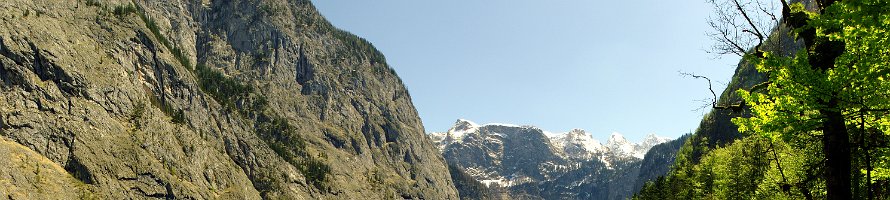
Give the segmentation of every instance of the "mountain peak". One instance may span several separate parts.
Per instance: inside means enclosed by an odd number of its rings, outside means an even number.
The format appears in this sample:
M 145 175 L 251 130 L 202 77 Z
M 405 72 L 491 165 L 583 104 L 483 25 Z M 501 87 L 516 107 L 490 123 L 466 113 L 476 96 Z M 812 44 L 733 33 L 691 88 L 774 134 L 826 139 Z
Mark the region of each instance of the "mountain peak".
M 648 134 L 643 140 L 642 142 L 644 143 L 651 142 L 658 143 L 662 143 L 671 140 L 670 138 L 664 137 L 659 136 L 653 133 L 652 134 Z
M 611 136 L 606 146 L 611 149 L 614 153 L 631 156 L 639 158 L 643 158 L 646 152 L 655 145 L 667 142 L 671 140 L 670 138 L 662 137 L 658 136 L 654 134 L 648 134 L 643 140 L 636 143 L 632 143 L 627 140 L 622 134 L 615 132 Z
M 628 142 L 626 138 L 621 134 L 617 132 L 613 132 L 610 137 L 610 138 L 607 142 L 607 143 L 612 144 L 627 144 Z
M 466 133 L 471 133 L 475 132 L 481 127 L 477 124 L 471 121 L 464 119 L 458 119 L 455 123 L 452 128 L 451 128 L 447 131 L 446 136 L 455 141 L 460 141 Z
M 550 137 L 551 141 L 557 149 L 561 149 L 565 152 L 567 156 L 577 158 L 586 158 L 594 154 L 599 154 L 607 151 L 607 148 L 605 147 L 598 141 L 581 129 L 574 129 L 566 133 Z
M 658 136 L 654 134 L 649 134 L 639 143 L 638 144 L 638 148 L 641 149 L 645 149 L 646 151 L 656 145 L 670 141 L 672 140 L 669 138 Z M 641 154 L 642 155 L 646 154 L 644 150 Z M 643 156 L 639 156 L 637 157 L 641 157 Z
M 464 119 L 458 119 L 454 124 L 451 130 L 466 130 L 479 127 L 479 125 L 471 121 Z
M 581 129 L 576 129 L 578 128 L 570 130 L 567 134 L 571 135 L 580 136 L 586 135 L 586 134 L 585 130 Z
M 568 157 L 576 157 L 583 158 L 591 155 L 608 153 L 621 157 L 633 157 L 642 158 L 651 147 L 661 143 L 670 141 L 671 139 L 653 134 L 648 134 L 640 142 L 631 142 L 622 134 L 618 132 L 613 132 L 606 143 L 602 143 L 594 138 L 584 130 L 576 128 L 567 132 L 555 133 L 541 130 L 533 126 L 522 126 L 510 124 L 495 123 L 491 123 L 480 125 L 466 119 L 458 119 L 450 129 L 444 133 L 434 133 L 430 135 L 440 145 L 440 149 L 449 143 L 463 143 L 463 138 L 468 134 L 479 134 L 480 130 L 485 128 L 500 127 L 531 129 L 539 130 L 547 138 L 554 148 L 566 152 Z

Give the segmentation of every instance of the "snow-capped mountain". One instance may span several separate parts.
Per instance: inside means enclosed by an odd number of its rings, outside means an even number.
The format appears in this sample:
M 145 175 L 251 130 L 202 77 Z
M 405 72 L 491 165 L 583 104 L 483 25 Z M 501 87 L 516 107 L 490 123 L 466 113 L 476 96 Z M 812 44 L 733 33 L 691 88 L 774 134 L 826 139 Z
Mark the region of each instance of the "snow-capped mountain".
M 429 135 L 437 145 L 446 159 L 466 169 L 467 173 L 477 178 L 480 182 L 502 186 L 511 186 L 517 184 L 540 181 L 548 177 L 550 170 L 541 170 L 545 168 L 566 168 L 565 163 L 552 146 L 542 130 L 531 126 L 521 126 L 506 124 L 487 124 L 480 126 L 467 120 L 458 120 L 449 131 L 442 133 L 433 133 Z
M 645 155 L 653 146 L 670 141 L 671 139 L 664 137 L 657 136 L 653 134 L 647 135 L 644 140 L 638 143 L 634 143 L 628 142 L 626 138 L 619 133 L 613 133 L 605 146 L 611 150 L 615 154 L 623 156 L 630 156 L 642 159 Z
M 589 159 L 595 156 L 599 156 L 603 155 L 607 152 L 610 151 L 609 148 L 603 145 L 597 140 L 592 138 L 592 136 L 588 134 L 583 130 L 579 129 L 574 129 L 566 133 L 560 134 L 552 134 L 548 135 L 549 139 L 556 149 L 562 150 L 563 153 L 568 157 L 574 159 Z
M 441 133 L 434 133 L 430 134 L 431 139 L 439 145 L 439 149 L 442 150 L 446 144 L 457 142 L 460 143 L 465 134 L 470 133 L 474 133 L 478 131 L 479 125 L 473 122 L 463 119 L 459 119 L 447 132 Z
M 646 152 L 655 145 L 671 141 L 670 138 L 658 136 L 654 134 L 649 134 L 641 141 L 637 143 L 630 142 L 620 133 L 612 133 L 610 138 L 605 145 L 594 138 L 584 130 L 580 129 L 574 129 L 568 132 L 556 133 L 542 131 L 556 151 L 559 151 L 568 158 L 577 159 L 587 159 L 595 155 L 611 154 L 618 157 L 626 157 L 630 156 L 642 159 Z M 520 128 L 538 128 L 531 126 L 521 126 L 517 125 L 496 123 L 486 124 L 481 126 L 471 121 L 464 119 L 460 119 L 455 122 L 454 126 L 446 132 L 429 133 L 429 137 L 438 145 L 440 150 L 444 149 L 448 145 L 452 143 L 461 143 L 466 134 L 476 134 L 478 138 L 478 132 L 481 127 L 498 126 Z
M 656 145 L 672 141 L 672 139 L 665 137 L 658 136 L 653 134 L 648 134 L 640 143 L 636 143 L 636 148 L 634 152 L 634 156 L 639 158 L 643 158 L 647 152 L 651 150 L 651 148 L 655 146 Z
M 536 191 L 547 191 L 536 196 L 546 199 L 623 199 L 632 193 L 632 186 L 638 174 L 641 160 L 651 146 L 671 140 L 666 138 L 650 135 L 638 143 L 629 142 L 622 134 L 613 133 L 605 145 L 583 130 L 577 129 L 562 133 L 547 132 L 532 126 L 522 126 L 507 124 L 489 124 L 479 125 L 468 120 L 460 119 L 447 132 L 433 133 L 428 135 L 437 145 L 447 162 L 460 168 L 480 182 L 486 185 L 506 188 L 510 191 L 525 194 Z

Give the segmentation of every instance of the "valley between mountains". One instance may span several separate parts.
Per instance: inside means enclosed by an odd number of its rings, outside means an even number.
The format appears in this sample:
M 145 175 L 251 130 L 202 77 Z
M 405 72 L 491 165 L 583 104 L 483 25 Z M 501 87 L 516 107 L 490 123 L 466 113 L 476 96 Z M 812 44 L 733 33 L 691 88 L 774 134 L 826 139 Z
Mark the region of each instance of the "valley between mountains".
M 460 118 L 446 131 L 428 133 L 416 106 L 403 72 L 400 76 L 381 51 L 367 40 L 331 24 L 311 0 L 3 0 L 0 4 L 0 199 L 381 199 L 480 200 L 503 199 L 890 199 L 890 47 L 890 0 L 708 1 L 715 16 L 708 21 L 717 54 L 740 56 L 723 91 L 714 91 L 719 80 L 692 73 L 680 73 L 702 83 L 695 89 L 710 93 L 696 129 L 675 139 L 652 134 L 632 142 L 617 132 L 600 142 L 588 131 L 549 132 L 533 125 L 479 124 Z M 678 27 L 661 27 L 660 22 L 687 21 L 686 10 L 659 8 L 678 1 L 659 1 L 647 10 L 613 0 L 621 9 L 600 5 L 568 15 L 568 21 L 587 20 L 623 28 L 595 28 L 598 35 L 569 38 L 571 31 L 549 27 L 581 25 L 512 19 L 496 10 L 475 9 L 450 1 L 448 6 L 422 6 L 412 14 L 449 14 L 445 20 L 426 20 L 413 16 L 392 16 L 388 19 L 411 19 L 435 26 L 419 37 L 442 45 L 424 44 L 424 50 L 401 46 L 411 52 L 442 56 L 424 63 L 450 63 L 458 51 L 492 69 L 474 71 L 458 66 L 409 68 L 433 71 L 443 68 L 471 78 L 514 88 L 478 91 L 554 100 L 551 93 L 563 93 L 588 79 L 614 85 L 578 96 L 618 103 L 603 105 L 568 97 L 563 100 L 604 107 L 623 103 L 667 105 L 655 93 L 694 98 L 646 86 L 666 83 L 667 78 L 650 80 L 666 60 L 682 58 L 671 51 L 654 52 L 653 45 L 672 46 L 685 42 L 641 37 L 636 34 L 674 34 Z M 545 19 L 580 7 L 562 2 L 543 2 L 561 7 L 557 10 L 539 9 L 541 1 L 534 1 L 529 11 L 513 16 Z M 497 51 L 474 51 L 474 45 L 508 37 L 477 30 L 491 26 L 519 36 L 497 45 Z M 447 76 L 424 81 L 439 89 L 472 94 L 467 88 L 451 87 Z M 401 38 L 415 32 L 388 30 L 366 21 L 361 23 Z M 582 62 L 586 68 L 562 70 L 554 61 Z M 389 14 L 397 8 L 360 7 L 362 13 Z M 646 126 L 658 120 L 638 120 L 636 115 L 623 122 L 627 126 Z M 603 94 L 622 90 L 646 88 L 635 97 Z M 579 17 L 600 11 L 619 12 L 604 19 Z M 447 27 L 449 21 L 460 19 L 474 21 Z M 576 45 L 601 49 L 585 51 L 565 47 Z M 510 1 L 507 7 L 522 11 L 519 1 Z M 603 74 L 590 74 L 593 67 L 603 67 Z M 651 118 L 674 122 L 667 114 Z M 576 111 L 576 107 L 538 110 Z M 453 6 L 468 13 L 440 9 Z M 659 65 L 644 65 L 636 61 L 654 61 Z M 514 28 L 505 21 L 522 22 Z M 513 62 L 521 57 L 535 62 Z M 620 63 L 598 62 L 618 58 Z M 564 106 L 561 101 L 543 106 Z M 524 25 L 540 25 L 546 28 L 528 28 Z M 464 47 L 456 41 L 473 41 Z M 531 51 L 535 56 L 516 56 Z M 622 113 L 632 110 L 615 106 Z M 581 52 L 583 56 L 562 55 Z

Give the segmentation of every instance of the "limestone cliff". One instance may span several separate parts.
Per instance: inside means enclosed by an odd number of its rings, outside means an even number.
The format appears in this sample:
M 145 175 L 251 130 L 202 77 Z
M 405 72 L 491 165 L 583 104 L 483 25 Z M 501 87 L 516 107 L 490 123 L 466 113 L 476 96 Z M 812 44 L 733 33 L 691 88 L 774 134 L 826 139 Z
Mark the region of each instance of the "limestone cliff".
M 406 89 L 380 53 L 365 40 L 333 27 L 305 0 L 236 0 L 222 1 L 200 0 L 96 0 L 74 1 L 50 0 L 6 0 L 0 4 L 0 137 L 0 162 L 9 165 L 0 171 L 0 192 L 8 198 L 38 198 L 71 197 L 120 199 L 135 198 L 218 199 L 391 199 L 398 198 L 453 199 L 457 196 L 443 159 L 423 132 L 423 127 Z

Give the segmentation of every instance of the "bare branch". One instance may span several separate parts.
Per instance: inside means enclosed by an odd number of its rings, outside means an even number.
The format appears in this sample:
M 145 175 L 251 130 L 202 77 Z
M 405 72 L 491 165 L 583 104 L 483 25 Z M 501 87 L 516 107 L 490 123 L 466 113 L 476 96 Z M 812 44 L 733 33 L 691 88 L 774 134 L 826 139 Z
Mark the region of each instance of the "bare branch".
M 733 0 L 735 6 L 738 11 L 744 18 L 747 22 L 750 27 L 754 30 L 754 32 L 748 31 L 748 32 L 753 34 L 758 38 L 759 42 L 757 46 L 760 46 L 760 44 L 763 44 L 765 38 L 763 33 L 759 30 L 757 25 L 755 25 L 755 22 L 749 17 L 748 13 L 739 2 L 738 0 Z M 757 51 L 757 49 L 754 50 Z
M 704 109 L 711 108 L 714 106 L 712 104 L 714 100 L 710 98 L 703 98 L 705 99 L 694 100 L 697 102 L 701 103 L 699 107 L 693 110 L 693 111 L 697 111 L 702 112 L 706 110 Z
M 697 79 L 703 79 L 707 80 L 708 84 L 708 88 L 712 95 L 712 97 L 710 103 L 712 108 L 715 109 L 730 109 L 735 112 L 740 112 L 741 110 L 744 106 L 744 102 L 738 103 L 740 104 L 726 105 L 719 105 L 717 104 L 717 100 L 718 100 L 715 92 L 713 88 L 713 85 L 711 79 L 705 76 L 679 71 L 678 73 L 683 76 L 686 77 L 691 77 Z M 701 109 L 703 108 L 698 108 Z
M 751 92 L 755 92 L 759 90 L 764 89 L 769 85 L 772 84 L 772 81 L 768 81 L 766 82 L 760 83 L 756 85 L 752 86 L 752 88 L 748 91 Z
M 713 89 L 711 79 L 705 76 L 698 75 L 690 73 L 688 73 L 680 71 L 679 74 L 685 77 L 692 77 L 698 79 L 704 79 L 708 81 L 708 88 L 712 95 L 712 103 L 711 101 L 712 107 L 717 107 L 716 99 L 717 100 L 716 94 Z
M 771 20 L 773 24 L 777 25 L 779 24 L 778 17 L 773 13 L 763 6 L 763 4 L 758 0 L 757 2 L 758 8 L 760 11 L 770 17 L 770 21 Z M 784 1 L 783 0 L 779 0 L 782 1 L 784 4 Z M 773 9 L 774 11 L 774 8 Z
M 708 53 L 725 54 L 734 54 L 742 56 L 753 52 L 755 56 L 762 57 L 763 50 L 761 48 L 773 30 L 779 23 L 779 16 L 776 12 L 776 3 L 763 3 L 762 0 L 710 0 L 708 1 L 714 8 L 714 15 L 708 19 L 708 23 L 714 31 L 709 34 L 716 41 L 713 50 Z
M 708 21 L 709 25 L 718 33 L 709 34 L 713 39 L 719 41 L 714 47 L 714 51 L 710 51 L 709 53 L 724 54 L 735 54 L 741 56 L 745 55 L 745 49 L 735 41 L 739 39 L 736 37 L 732 37 L 730 31 L 726 27 L 719 25 L 713 21 Z

